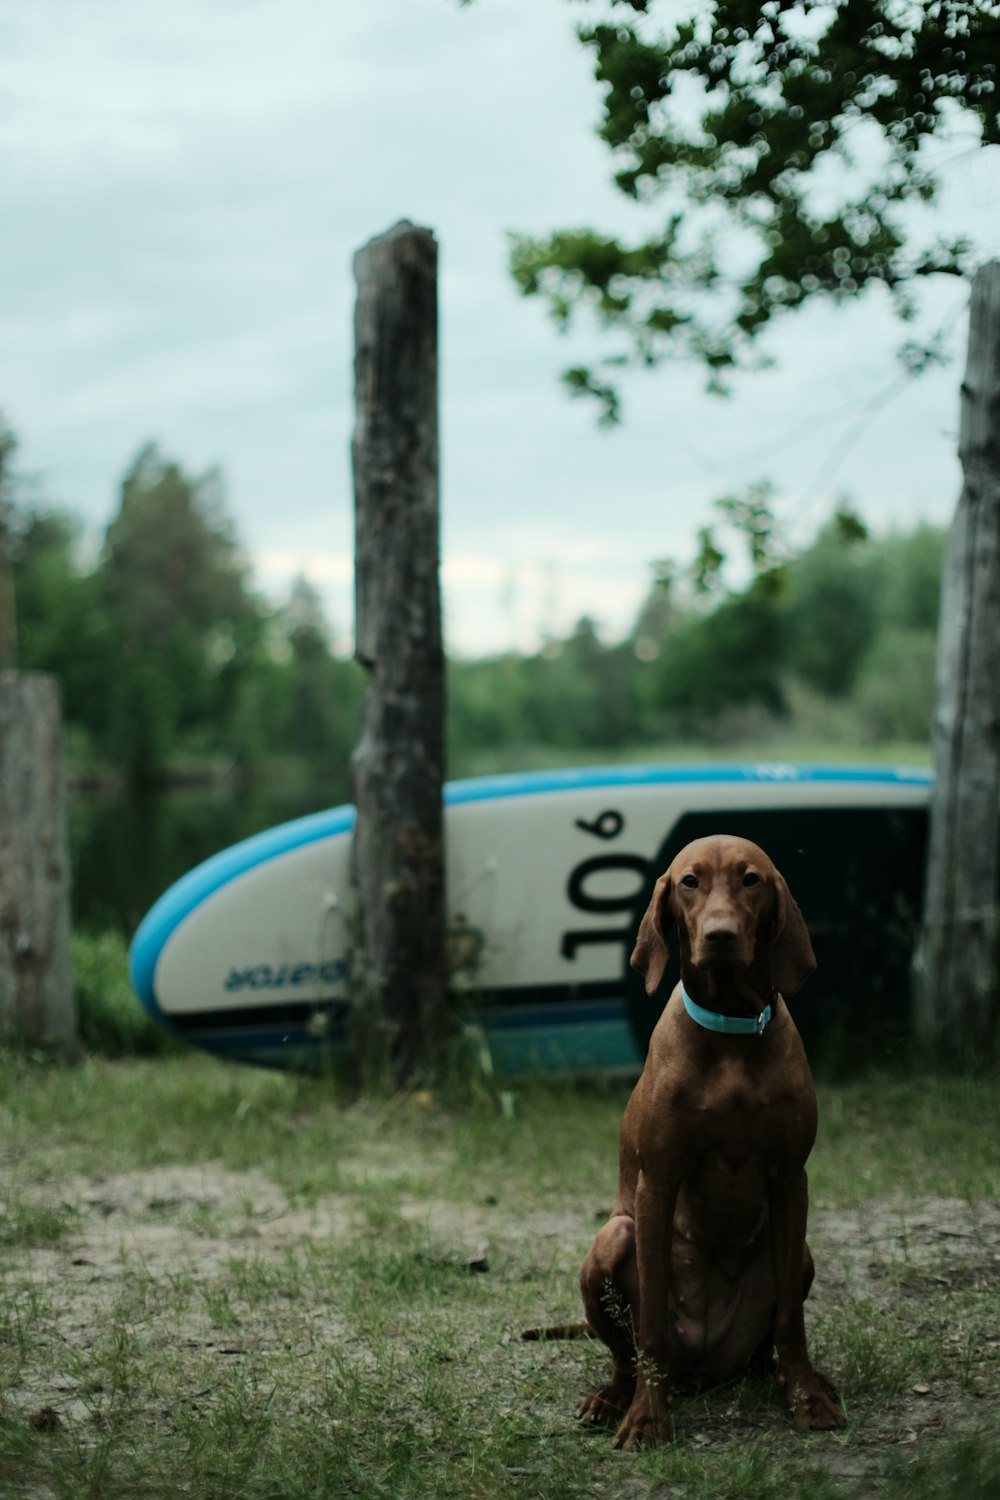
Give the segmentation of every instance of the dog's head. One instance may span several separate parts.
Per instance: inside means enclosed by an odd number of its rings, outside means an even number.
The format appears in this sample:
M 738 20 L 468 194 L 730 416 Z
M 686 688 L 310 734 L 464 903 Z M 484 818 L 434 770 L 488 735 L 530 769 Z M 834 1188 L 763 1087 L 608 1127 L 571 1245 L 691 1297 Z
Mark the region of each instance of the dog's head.
M 784 995 L 793 994 L 817 967 L 811 941 L 804 919 L 784 879 L 765 852 L 751 841 L 728 835 L 714 835 L 694 841 L 683 849 L 656 883 L 650 903 L 641 922 L 630 964 L 645 977 L 646 994 L 653 994 L 662 981 L 668 957 L 667 933 L 673 925 L 677 927 L 683 962 L 701 970 L 728 967 L 746 970 L 766 966 L 766 981 Z

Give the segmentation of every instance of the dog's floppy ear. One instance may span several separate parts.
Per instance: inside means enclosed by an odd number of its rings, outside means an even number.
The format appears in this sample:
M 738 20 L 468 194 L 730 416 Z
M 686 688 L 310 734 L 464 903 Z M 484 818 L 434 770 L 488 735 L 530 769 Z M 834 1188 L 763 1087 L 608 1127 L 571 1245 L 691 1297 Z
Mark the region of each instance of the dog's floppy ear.
M 775 871 L 776 908 L 771 945 L 771 979 L 775 988 L 784 996 L 794 994 L 814 971 L 817 965 L 808 929 L 799 907 L 792 896 L 784 879 L 779 872 Z
M 647 995 L 653 995 L 662 981 L 669 956 L 663 921 L 669 901 L 672 887 L 671 875 L 669 871 L 659 877 L 655 884 L 652 897 L 640 924 L 635 946 L 630 959 L 631 966 L 645 977 L 645 988 Z

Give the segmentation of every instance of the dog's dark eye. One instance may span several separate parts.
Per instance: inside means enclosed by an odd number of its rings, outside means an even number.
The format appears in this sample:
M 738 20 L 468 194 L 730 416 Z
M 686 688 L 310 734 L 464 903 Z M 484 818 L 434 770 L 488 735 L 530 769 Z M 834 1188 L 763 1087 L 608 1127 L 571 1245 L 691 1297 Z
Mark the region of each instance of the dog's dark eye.
M 698 878 L 693 874 L 688 874 L 682 877 L 681 884 L 688 889 L 698 889 Z
M 752 871 L 747 871 L 743 877 L 743 885 L 746 887 L 754 886 L 760 883 L 760 876 Z

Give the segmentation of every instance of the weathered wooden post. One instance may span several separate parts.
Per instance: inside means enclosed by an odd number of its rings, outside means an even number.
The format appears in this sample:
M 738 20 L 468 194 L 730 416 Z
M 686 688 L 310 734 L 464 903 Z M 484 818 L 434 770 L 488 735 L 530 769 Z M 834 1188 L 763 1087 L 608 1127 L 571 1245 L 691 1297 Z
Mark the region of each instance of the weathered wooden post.
M 447 1026 L 442 788 L 444 769 L 444 666 L 440 610 L 437 307 L 437 247 L 432 233 L 403 221 L 364 246 L 356 255 L 354 488 L 356 521 L 356 657 L 372 675 L 353 763 L 357 817 L 354 852 L 359 917 L 353 981 L 360 1043 L 387 1062 L 400 1081 L 432 1062 L 444 1038 Z
M 14 511 L 11 494 L 11 462 L 17 448 L 17 440 L 7 427 L 2 412 L 0 412 L 0 672 L 16 669 L 17 637 L 11 540 L 11 527 Z
M 47 674 L 0 672 L 0 1040 L 16 1045 L 51 1046 L 62 1051 L 72 1050 L 76 1035 L 70 960 L 69 860 L 67 842 L 60 702 L 57 680 Z
M 995 1045 L 1000 1003 L 1000 261 L 982 267 L 973 281 L 967 366 L 961 393 L 960 453 L 963 469 L 963 487 L 951 531 L 941 604 L 934 741 L 936 767 L 923 921 L 914 967 L 914 1020 L 918 1036 L 942 1053 L 958 1057 L 982 1057 Z
M 13 575 L 6 538 L 4 534 L 2 513 L 0 515 L 0 671 L 14 670 L 16 663 L 16 642 L 17 638 Z

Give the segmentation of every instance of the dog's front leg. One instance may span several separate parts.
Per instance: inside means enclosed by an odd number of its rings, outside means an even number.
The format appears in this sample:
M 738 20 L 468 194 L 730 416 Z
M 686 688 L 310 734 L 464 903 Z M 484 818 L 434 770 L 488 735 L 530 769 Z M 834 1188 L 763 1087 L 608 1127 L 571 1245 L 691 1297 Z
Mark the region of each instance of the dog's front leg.
M 787 1175 L 780 1175 L 772 1185 L 769 1204 L 772 1258 L 776 1301 L 774 1338 L 779 1377 L 788 1407 L 797 1426 L 818 1429 L 828 1429 L 844 1426 L 844 1416 L 837 1391 L 826 1377 L 812 1368 L 806 1345 L 803 1302 L 804 1298 L 803 1273 L 808 1197 L 807 1177 L 804 1168 Z
M 637 1381 L 633 1400 L 614 1440 L 615 1446 L 630 1451 L 642 1446 L 651 1446 L 669 1438 L 670 1386 L 671 1377 L 668 1314 L 668 1284 L 674 1214 L 678 1188 L 673 1177 L 653 1166 L 640 1169 L 635 1199 L 636 1249 L 639 1290 L 639 1313 L 636 1340 Z

